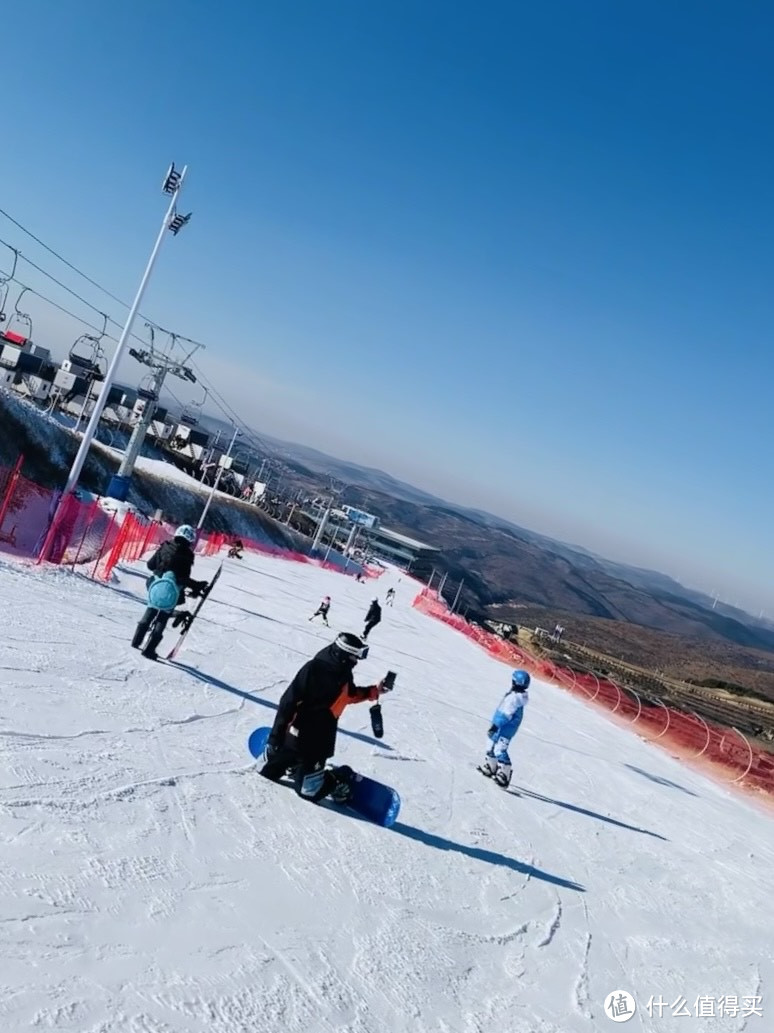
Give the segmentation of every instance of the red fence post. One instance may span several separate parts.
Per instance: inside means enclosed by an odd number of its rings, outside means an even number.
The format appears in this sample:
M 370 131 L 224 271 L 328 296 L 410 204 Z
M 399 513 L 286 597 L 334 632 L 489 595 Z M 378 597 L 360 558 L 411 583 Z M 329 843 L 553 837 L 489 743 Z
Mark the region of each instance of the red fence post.
M 24 456 L 20 454 L 11 472 L 2 501 L 0 501 L 0 531 L 2 528 L 6 514 L 17 485 L 21 472 Z

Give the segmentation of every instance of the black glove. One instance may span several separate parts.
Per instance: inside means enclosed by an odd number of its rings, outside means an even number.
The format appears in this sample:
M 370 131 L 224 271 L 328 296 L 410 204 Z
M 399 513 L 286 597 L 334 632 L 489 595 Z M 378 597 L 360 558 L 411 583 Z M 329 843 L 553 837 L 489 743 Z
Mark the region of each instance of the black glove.
M 487 733 L 489 737 L 492 737 L 499 734 L 499 729 L 497 725 L 492 724 L 489 729 Z
M 182 625 L 185 631 L 189 627 L 192 620 L 192 614 L 187 611 L 176 611 L 172 623 L 173 629 L 181 625 Z
M 191 581 L 189 589 L 189 595 L 194 598 L 204 595 L 206 595 L 206 589 L 208 588 L 209 582 L 205 581 Z

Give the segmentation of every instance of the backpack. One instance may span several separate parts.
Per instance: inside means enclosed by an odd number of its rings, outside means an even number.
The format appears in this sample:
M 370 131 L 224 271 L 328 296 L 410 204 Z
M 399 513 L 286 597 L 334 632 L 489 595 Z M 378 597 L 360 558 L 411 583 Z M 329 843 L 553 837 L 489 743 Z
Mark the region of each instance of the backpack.
M 180 589 L 172 571 L 167 571 L 162 575 L 153 577 L 148 581 L 147 594 L 148 606 L 164 612 L 172 611 L 178 603 Z

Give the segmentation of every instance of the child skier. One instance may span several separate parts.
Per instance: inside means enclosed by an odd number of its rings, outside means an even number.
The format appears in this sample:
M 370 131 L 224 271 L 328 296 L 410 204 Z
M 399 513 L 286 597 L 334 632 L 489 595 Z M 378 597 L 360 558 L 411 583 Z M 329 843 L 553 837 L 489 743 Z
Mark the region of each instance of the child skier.
M 386 594 L 386 605 L 393 606 L 395 595 L 395 588 L 389 588 Z
M 512 766 L 508 751 L 508 746 L 521 725 L 528 696 L 528 688 L 530 684 L 530 675 L 524 670 L 519 669 L 512 672 L 511 688 L 502 699 L 493 716 L 488 735 L 491 744 L 485 756 L 484 764 L 477 769 L 488 777 L 493 777 L 499 786 L 506 787 L 510 784 L 512 773 Z
M 331 603 L 330 596 L 325 595 L 318 608 L 315 612 L 309 619 L 309 621 L 313 621 L 316 616 L 321 616 L 326 627 L 330 625 L 327 618 Z

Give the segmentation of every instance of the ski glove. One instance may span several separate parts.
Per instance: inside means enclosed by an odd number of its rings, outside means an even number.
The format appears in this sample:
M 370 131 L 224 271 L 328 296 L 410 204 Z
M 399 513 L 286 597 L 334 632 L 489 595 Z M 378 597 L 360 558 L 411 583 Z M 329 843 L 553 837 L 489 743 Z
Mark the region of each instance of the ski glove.
M 187 611 L 180 611 L 175 613 L 175 615 L 172 624 L 175 628 L 182 625 L 184 630 L 187 630 L 191 623 L 192 619 L 192 615 Z
M 492 724 L 489 729 L 487 733 L 489 737 L 492 737 L 499 734 L 499 729 L 497 725 Z
M 206 594 L 206 590 L 209 585 L 209 581 L 192 581 L 189 590 L 190 597 L 197 597 Z

